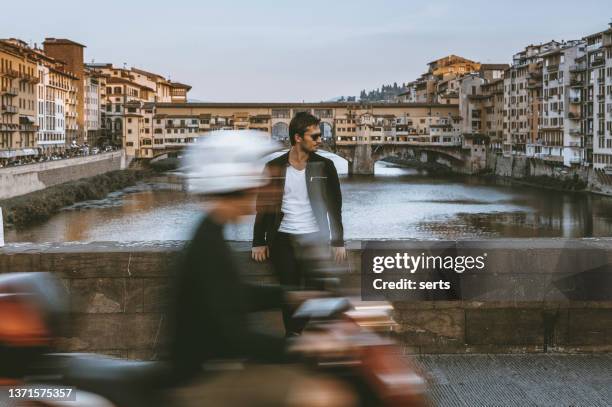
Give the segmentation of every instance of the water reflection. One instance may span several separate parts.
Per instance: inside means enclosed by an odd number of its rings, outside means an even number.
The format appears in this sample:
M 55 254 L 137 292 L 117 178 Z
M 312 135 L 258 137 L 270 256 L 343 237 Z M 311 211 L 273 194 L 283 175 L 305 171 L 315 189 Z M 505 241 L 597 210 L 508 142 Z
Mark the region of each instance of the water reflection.
M 375 177 L 346 177 L 347 162 L 334 156 L 342 180 L 344 225 L 347 239 L 385 238 L 456 239 L 507 237 L 575 237 L 612 236 L 612 199 L 598 196 L 564 193 L 521 186 L 504 185 L 474 177 L 434 177 L 426 173 L 377 162 Z M 198 200 L 166 185 L 143 185 L 113 194 L 103 200 L 81 203 L 60 213 L 45 223 L 22 230 L 7 230 L 6 240 L 39 242 L 78 241 L 184 240 L 189 238 L 198 220 L 203 214 L 203 205 Z M 253 217 L 240 224 L 229 228 L 226 236 L 231 239 L 246 240 L 251 239 Z

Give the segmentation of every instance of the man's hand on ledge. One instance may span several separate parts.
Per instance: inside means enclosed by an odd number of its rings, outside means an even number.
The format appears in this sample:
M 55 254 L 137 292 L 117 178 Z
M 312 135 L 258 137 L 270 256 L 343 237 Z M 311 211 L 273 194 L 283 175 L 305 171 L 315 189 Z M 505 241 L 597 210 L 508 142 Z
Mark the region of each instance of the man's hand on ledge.
M 258 246 L 252 248 L 252 259 L 258 262 L 262 262 L 268 259 L 269 257 L 269 250 L 268 246 Z
M 332 247 L 332 251 L 334 259 L 337 263 L 341 263 L 346 260 L 347 256 L 346 250 L 344 246 L 339 246 L 341 247 Z

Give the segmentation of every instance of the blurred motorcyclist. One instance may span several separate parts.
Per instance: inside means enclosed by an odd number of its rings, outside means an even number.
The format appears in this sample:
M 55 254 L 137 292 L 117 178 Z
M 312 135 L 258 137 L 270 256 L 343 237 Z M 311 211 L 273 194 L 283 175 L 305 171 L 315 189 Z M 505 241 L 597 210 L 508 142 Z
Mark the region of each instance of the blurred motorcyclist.
M 249 327 L 247 317 L 249 312 L 281 307 L 288 303 L 297 303 L 304 298 L 304 293 L 292 294 L 277 286 L 252 285 L 244 282 L 233 260 L 232 251 L 222 236 L 225 224 L 238 222 L 243 216 L 253 214 L 256 191 L 268 182 L 261 172 L 263 164 L 260 159 L 281 147 L 256 131 L 227 131 L 212 133 L 203 137 L 203 141 L 188 147 L 183 166 L 188 192 L 204 197 L 207 208 L 206 215 L 185 250 L 177 274 L 171 356 L 174 378 L 180 382 L 202 376 L 202 365 L 213 360 L 225 359 L 254 361 L 266 363 L 280 363 L 289 361 L 291 343 L 282 337 L 258 332 Z M 202 385 L 185 392 L 177 392 L 183 404 L 192 400 L 200 405 L 206 399 L 213 405 L 218 405 L 212 400 L 222 400 L 224 405 L 298 405 L 351 405 L 351 398 L 339 383 L 329 379 L 314 379 L 296 367 L 288 366 L 274 368 L 251 367 L 235 372 L 204 377 Z M 303 398 L 307 393 L 315 396 Z

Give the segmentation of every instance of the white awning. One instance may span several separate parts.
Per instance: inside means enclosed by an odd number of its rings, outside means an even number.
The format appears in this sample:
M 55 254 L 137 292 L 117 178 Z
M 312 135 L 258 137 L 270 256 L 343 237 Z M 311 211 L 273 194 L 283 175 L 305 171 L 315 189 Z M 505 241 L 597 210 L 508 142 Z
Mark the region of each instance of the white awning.
M 0 158 L 11 158 L 23 156 L 34 156 L 38 155 L 38 150 L 36 149 L 31 149 L 25 148 L 27 149 L 16 149 L 4 150 L 0 150 Z

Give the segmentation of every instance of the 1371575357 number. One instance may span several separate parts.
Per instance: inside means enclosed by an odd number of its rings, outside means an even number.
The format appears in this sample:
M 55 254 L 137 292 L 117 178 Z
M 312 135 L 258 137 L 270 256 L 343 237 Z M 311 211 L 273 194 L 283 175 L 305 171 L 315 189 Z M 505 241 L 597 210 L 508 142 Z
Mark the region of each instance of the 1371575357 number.
M 7 389 L 9 399 L 32 399 L 57 400 L 55 401 L 64 400 L 69 400 L 73 398 L 74 388 L 70 387 L 63 388 L 57 387 L 46 387 L 25 386 L 21 387 L 11 387 Z

